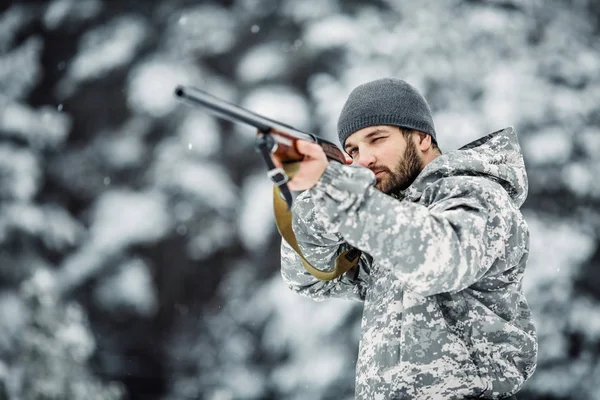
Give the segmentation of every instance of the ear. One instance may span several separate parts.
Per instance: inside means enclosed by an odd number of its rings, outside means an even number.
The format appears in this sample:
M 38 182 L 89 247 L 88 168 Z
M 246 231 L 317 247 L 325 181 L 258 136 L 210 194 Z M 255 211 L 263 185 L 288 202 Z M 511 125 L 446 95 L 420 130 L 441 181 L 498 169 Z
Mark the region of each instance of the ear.
M 417 135 L 415 135 L 417 148 L 422 152 L 426 152 L 430 149 L 432 144 L 431 140 L 431 136 L 428 134 L 420 132 L 419 131 Z

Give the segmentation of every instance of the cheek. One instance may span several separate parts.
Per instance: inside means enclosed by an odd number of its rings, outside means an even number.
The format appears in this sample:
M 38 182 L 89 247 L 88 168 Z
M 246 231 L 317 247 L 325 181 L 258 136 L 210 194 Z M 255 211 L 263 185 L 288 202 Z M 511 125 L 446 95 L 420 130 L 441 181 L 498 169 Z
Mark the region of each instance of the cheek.
M 387 167 L 391 169 L 393 167 L 397 165 L 401 158 L 400 153 L 397 152 L 392 149 L 386 149 L 380 153 L 379 162 L 379 164 L 385 165 Z

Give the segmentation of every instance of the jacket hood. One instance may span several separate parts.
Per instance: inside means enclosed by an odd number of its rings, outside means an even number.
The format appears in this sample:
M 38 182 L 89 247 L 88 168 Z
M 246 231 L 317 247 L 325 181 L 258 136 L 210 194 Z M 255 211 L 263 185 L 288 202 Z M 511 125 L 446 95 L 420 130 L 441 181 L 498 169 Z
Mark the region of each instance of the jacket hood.
M 501 184 L 511 198 L 514 204 L 519 208 L 524 202 L 528 193 L 528 181 L 522 153 L 514 128 L 508 128 L 491 133 L 460 148 L 437 157 L 426 166 L 413 183 L 404 193 L 405 198 L 413 200 L 420 198 L 422 192 L 428 185 L 444 177 L 457 176 L 484 176 Z

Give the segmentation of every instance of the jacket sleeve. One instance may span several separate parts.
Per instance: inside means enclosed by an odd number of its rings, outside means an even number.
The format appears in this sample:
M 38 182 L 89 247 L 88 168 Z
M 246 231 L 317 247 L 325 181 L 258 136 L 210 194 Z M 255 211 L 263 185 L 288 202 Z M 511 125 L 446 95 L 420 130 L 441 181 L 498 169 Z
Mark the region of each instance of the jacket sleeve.
M 428 206 L 407 201 L 400 201 L 379 191 L 372 186 L 375 178 L 372 172 L 365 168 L 331 164 L 314 188 L 314 200 L 316 217 L 327 231 L 336 232 L 349 244 L 371 255 L 381 268 L 390 268 L 406 289 L 425 296 L 465 289 L 480 279 L 503 252 L 509 230 L 505 216 L 507 208 L 513 208 L 508 195 L 499 184 L 482 177 L 462 176 L 442 178 L 430 184 L 422 194 Z
M 281 271 L 284 281 L 290 289 L 300 294 L 315 300 L 322 300 L 332 297 L 359 300 L 364 300 L 369 268 L 369 260 L 367 255 L 362 255 L 358 266 L 352 269 L 336 279 L 329 281 L 322 281 L 314 277 L 304 268 L 298 255 L 283 239 L 281 249 Z M 292 228 L 305 258 L 316 268 L 325 271 L 333 269 L 335 260 L 338 255 L 350 247 L 338 233 L 326 231 L 321 223 L 317 220 L 312 195 L 312 189 L 304 192 L 295 199 L 292 209 Z

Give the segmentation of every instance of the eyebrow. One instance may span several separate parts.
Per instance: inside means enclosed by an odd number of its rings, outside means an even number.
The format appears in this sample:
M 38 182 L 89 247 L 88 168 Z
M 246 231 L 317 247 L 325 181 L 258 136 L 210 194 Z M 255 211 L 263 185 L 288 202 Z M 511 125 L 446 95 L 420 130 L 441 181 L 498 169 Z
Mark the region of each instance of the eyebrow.
M 367 139 L 371 138 L 371 137 L 381 133 L 388 133 L 386 130 L 382 129 L 377 129 L 367 134 L 363 139 Z M 346 151 L 353 146 L 352 144 L 348 144 L 344 146 L 344 148 Z

